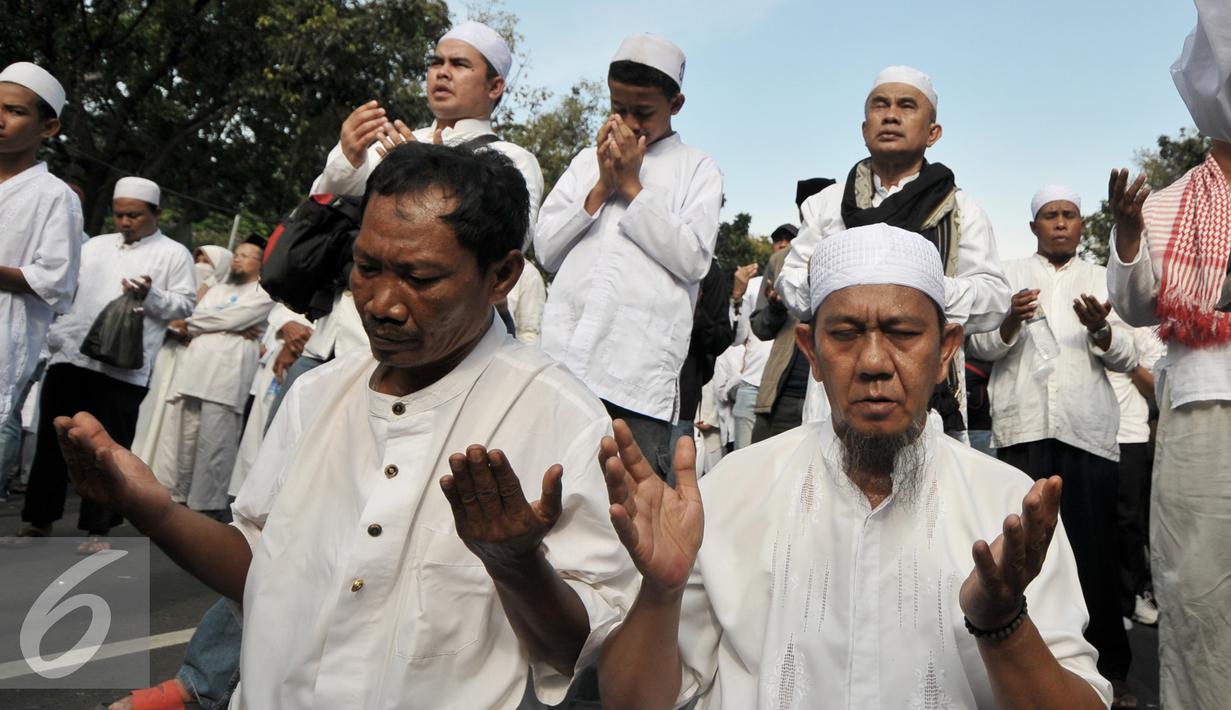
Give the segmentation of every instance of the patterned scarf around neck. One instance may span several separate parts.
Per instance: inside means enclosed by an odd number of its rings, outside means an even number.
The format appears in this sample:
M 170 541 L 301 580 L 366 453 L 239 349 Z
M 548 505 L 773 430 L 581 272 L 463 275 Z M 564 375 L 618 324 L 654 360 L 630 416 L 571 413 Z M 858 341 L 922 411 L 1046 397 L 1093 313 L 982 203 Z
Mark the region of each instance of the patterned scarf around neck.
M 1226 177 L 1211 153 L 1202 164 L 1191 171 L 1174 224 L 1169 233 L 1149 235 L 1150 242 L 1164 242 L 1161 281 L 1158 298 L 1157 315 L 1161 324 L 1159 335 L 1166 343 L 1175 340 L 1189 347 L 1199 348 L 1231 342 L 1231 314 L 1216 310 L 1227 272 L 1228 259 L 1231 255 L 1231 194 Z

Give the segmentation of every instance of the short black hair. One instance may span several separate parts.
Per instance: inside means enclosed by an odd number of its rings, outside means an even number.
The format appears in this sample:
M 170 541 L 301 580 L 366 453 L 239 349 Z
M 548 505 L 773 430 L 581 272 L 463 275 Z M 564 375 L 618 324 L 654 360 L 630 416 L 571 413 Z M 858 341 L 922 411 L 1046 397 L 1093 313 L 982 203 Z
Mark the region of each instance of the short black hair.
M 475 150 L 418 142 L 409 142 L 392 149 L 369 176 L 362 204 L 364 211 L 373 195 L 386 196 L 420 195 L 432 188 L 440 188 L 447 197 L 457 202 L 453 211 L 438 217 L 453 230 L 461 246 L 475 255 L 480 269 L 485 270 L 513 250 L 521 250 L 529 225 L 529 196 L 524 177 L 508 158 L 495 150 Z
M 656 88 L 665 96 L 668 101 L 674 100 L 680 93 L 680 86 L 676 81 L 666 74 L 659 70 L 644 64 L 627 60 L 619 60 L 611 63 L 609 67 L 608 80 L 615 81 L 633 86 Z
M 496 69 L 486 57 L 480 53 L 480 56 L 486 67 L 485 80 L 490 81 L 500 76 Z M 493 109 L 499 105 L 503 97 L 503 93 L 501 96 L 497 97 L 493 103 Z
M 58 118 L 58 114 L 49 103 L 45 101 L 42 97 L 36 95 L 36 109 L 39 120 L 44 121 Z

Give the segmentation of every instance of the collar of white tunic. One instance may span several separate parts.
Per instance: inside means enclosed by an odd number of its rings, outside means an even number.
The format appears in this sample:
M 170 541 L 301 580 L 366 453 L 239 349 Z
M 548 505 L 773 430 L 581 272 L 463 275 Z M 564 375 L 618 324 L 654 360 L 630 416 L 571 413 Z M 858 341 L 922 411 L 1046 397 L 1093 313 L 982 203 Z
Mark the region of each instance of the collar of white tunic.
M 154 233 L 146 236 L 137 241 L 130 244 L 125 241 L 122 234 L 116 233 L 118 239 L 115 244 L 115 249 L 120 252 L 133 251 L 154 243 L 167 237 L 157 228 Z
M 42 162 L 36 162 L 35 164 L 19 173 L 8 178 L 0 183 L 0 193 L 6 192 L 13 189 L 26 182 L 49 172 L 46 163 Z
M 491 120 L 466 118 L 458 120 L 452 127 L 447 127 L 442 130 L 441 135 L 444 142 L 455 136 L 471 136 L 493 134 Z M 438 128 L 438 122 L 434 119 L 429 129 L 433 135 Z
M 876 195 L 882 200 L 902 190 L 905 186 L 919 177 L 920 173 L 916 173 L 908 177 L 903 178 L 895 185 L 887 188 L 883 186 L 881 179 L 873 172 L 873 184 Z
M 374 362 L 366 376 L 369 414 L 374 417 L 393 422 L 436 408 L 469 390 L 491 363 L 500 347 L 509 337 L 502 320 L 496 317 L 493 309 L 489 327 L 473 350 L 461 363 L 439 380 L 424 388 L 410 394 L 399 396 L 380 393 L 373 388 L 373 376 L 380 363 Z

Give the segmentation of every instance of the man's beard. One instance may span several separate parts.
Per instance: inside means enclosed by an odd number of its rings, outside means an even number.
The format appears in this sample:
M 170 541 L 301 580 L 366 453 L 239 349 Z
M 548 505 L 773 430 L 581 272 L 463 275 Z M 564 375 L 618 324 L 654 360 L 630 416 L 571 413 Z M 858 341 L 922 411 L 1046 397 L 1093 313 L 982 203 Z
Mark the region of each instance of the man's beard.
M 917 497 L 921 473 L 927 458 L 923 432 L 926 422 L 926 416 L 916 421 L 904 432 L 894 435 L 870 435 L 857 432 L 848 423 L 841 423 L 835 429 L 842 456 L 842 463 L 845 474 L 850 478 L 854 474 L 862 478 L 887 479 L 892 483 L 891 489 L 900 502 L 909 505 L 913 503 Z
M 230 271 L 229 270 L 226 282 L 231 285 L 241 285 L 246 283 L 246 276 L 242 272 Z

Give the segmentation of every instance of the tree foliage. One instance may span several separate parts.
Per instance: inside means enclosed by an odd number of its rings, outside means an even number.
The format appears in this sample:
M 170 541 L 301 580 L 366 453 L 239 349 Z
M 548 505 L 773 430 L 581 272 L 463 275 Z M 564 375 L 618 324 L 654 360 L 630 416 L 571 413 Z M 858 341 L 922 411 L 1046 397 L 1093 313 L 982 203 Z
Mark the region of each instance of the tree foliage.
M 409 125 L 421 125 L 431 118 L 422 95 L 428 52 L 448 24 L 447 6 L 438 0 L 121 0 L 6 0 L 5 30 L 0 36 L 0 62 L 33 60 L 50 69 L 64 85 L 70 101 L 64 112 L 61 137 L 51 142 L 47 157 L 54 171 L 85 189 L 87 230 L 96 233 L 108 213 L 112 186 L 124 174 L 142 175 L 161 183 L 173 214 L 190 223 L 243 211 L 250 225 L 268 226 L 305 195 L 329 148 L 336 142 L 339 126 L 352 107 L 374 97 Z
M 766 237 L 750 235 L 751 215 L 743 212 L 736 214 L 731 222 L 721 222 L 718 229 L 716 256 L 725 274 L 733 274 L 737 267 L 751 263 L 758 263 L 763 274 L 772 251 L 772 246 Z
M 602 85 L 595 81 L 579 80 L 553 107 L 530 114 L 521 122 L 511 121 L 500 128 L 503 138 L 521 146 L 536 155 L 543 173 L 545 192 L 549 192 L 559 178 L 564 173 L 574 156 L 593 144 L 596 133 L 605 115 L 606 100 Z M 550 93 L 543 91 L 542 96 L 545 101 L 550 99 Z
M 1146 175 L 1147 183 L 1156 191 L 1174 182 L 1203 161 L 1211 146 L 1210 139 L 1193 130 L 1181 128 L 1175 137 L 1164 135 L 1158 137 L 1155 149 L 1141 149 L 1135 152 L 1133 161 L 1138 170 Z M 1080 256 L 1086 260 L 1105 265 L 1109 259 L 1111 230 L 1114 224 L 1107 199 L 1102 199 L 1098 211 L 1084 217 L 1083 241 L 1079 248 Z

